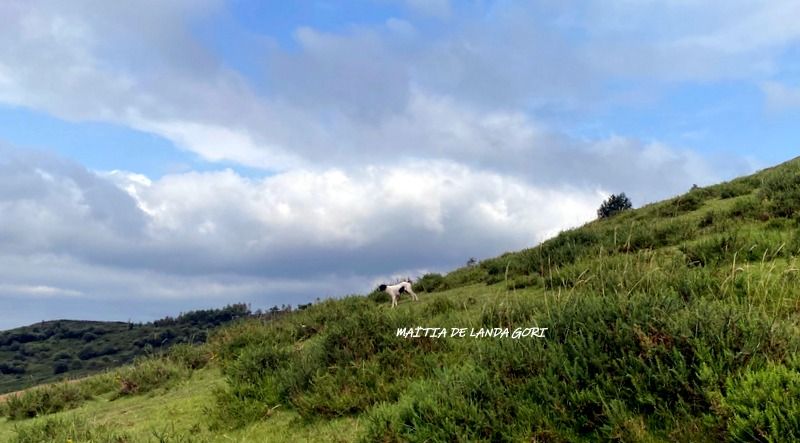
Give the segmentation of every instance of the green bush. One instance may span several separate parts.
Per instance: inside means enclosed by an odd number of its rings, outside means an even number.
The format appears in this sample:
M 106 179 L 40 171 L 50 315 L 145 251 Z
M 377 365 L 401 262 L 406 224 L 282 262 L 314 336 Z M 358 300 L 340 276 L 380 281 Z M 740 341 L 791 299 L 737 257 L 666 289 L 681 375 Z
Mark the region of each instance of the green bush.
M 92 397 L 92 393 L 83 386 L 77 383 L 61 382 L 27 390 L 20 394 L 11 395 L 7 398 L 4 413 L 12 420 L 17 420 L 30 418 L 74 408 L 79 406 Z
M 759 193 L 759 197 L 767 202 L 767 206 L 771 215 L 777 217 L 782 217 L 791 218 L 795 213 L 800 212 L 800 164 L 793 167 L 783 169 L 773 173 L 770 177 L 765 180 L 764 184 Z
M 413 442 L 450 441 L 476 442 L 487 441 L 530 441 L 531 430 L 540 420 L 536 409 L 517 402 L 514 394 L 487 370 L 470 363 L 442 369 L 432 378 L 415 383 L 396 404 L 383 404 L 372 411 L 368 417 L 368 426 L 364 441 Z
M 628 197 L 623 192 L 617 195 L 613 194 L 603 202 L 597 212 L 598 218 L 602 219 L 610 217 L 624 211 L 632 209 L 632 204 Z
M 703 204 L 707 197 L 707 196 L 700 192 L 693 191 L 661 204 L 657 212 L 658 215 L 664 217 L 673 217 L 699 209 Z
M 200 369 L 207 365 L 211 357 L 211 352 L 208 346 L 204 345 L 195 345 L 187 343 L 183 343 L 172 346 L 169 350 L 167 356 L 168 359 L 180 365 L 192 370 Z
M 428 339 L 408 339 L 396 336 L 397 328 L 414 326 L 408 311 L 382 309 L 365 299 L 353 297 L 335 303 L 321 304 L 299 315 L 308 327 L 319 331 L 300 347 L 281 339 L 281 335 L 259 334 L 234 354 L 224 350 L 219 353 L 230 359 L 221 366 L 229 381 L 227 389 L 216 392 L 216 425 L 220 427 L 243 424 L 268 414 L 272 407 L 283 404 L 292 407 L 305 417 L 321 416 L 326 417 L 363 412 L 378 402 L 397 397 L 403 385 L 401 381 L 418 374 L 436 362 L 436 353 L 447 349 L 445 342 Z M 319 320 L 325 323 L 324 327 L 318 325 Z M 271 324 L 270 328 L 285 327 Z M 339 313 L 343 305 L 349 307 Z M 329 320 L 334 315 L 337 321 Z
M 435 292 L 449 289 L 447 282 L 442 275 L 435 273 L 428 273 L 419 278 L 414 284 L 415 291 L 420 292 Z
M 745 181 L 735 181 L 718 185 L 715 187 L 718 191 L 719 195 L 721 199 L 728 199 L 736 197 L 747 194 L 753 191 L 754 187 L 752 183 L 749 183 Z
M 371 301 L 378 304 L 384 304 L 392 300 L 387 292 L 376 289 L 367 295 L 367 298 Z
M 182 379 L 188 378 L 189 370 L 184 366 L 176 363 L 167 359 L 159 358 L 151 358 L 141 360 L 132 365 L 121 368 L 113 372 L 117 387 L 114 398 L 145 393 L 161 387 L 167 387 Z
M 738 198 L 732 206 L 728 215 L 735 218 L 746 219 L 757 219 L 762 213 L 762 208 L 758 200 L 752 196 Z
M 744 248 L 744 242 L 735 234 L 726 234 L 681 246 L 680 250 L 685 254 L 687 263 L 694 266 L 710 266 L 733 260 L 734 255 Z
M 800 372 L 781 365 L 770 365 L 763 369 L 746 372 L 742 375 L 729 378 L 724 403 L 731 416 L 728 422 L 728 434 L 731 441 L 744 442 L 779 442 L 800 441 Z

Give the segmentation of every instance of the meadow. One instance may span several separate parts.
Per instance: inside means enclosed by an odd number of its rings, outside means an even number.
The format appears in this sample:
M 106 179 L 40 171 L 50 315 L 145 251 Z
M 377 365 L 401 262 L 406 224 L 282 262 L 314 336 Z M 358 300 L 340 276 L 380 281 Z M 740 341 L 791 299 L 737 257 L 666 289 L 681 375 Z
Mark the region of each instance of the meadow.
M 181 345 L 163 354 L 75 382 L 37 387 L 0 405 L 0 440 L 15 442 L 42 441 L 235 441 L 492 442 L 675 441 L 800 441 L 800 274 L 800 158 L 750 176 L 708 187 L 693 187 L 681 196 L 598 220 L 561 234 L 535 247 L 468 264 L 445 275 L 428 274 L 414 283 L 420 302 L 405 300 L 391 310 L 386 294 L 378 292 L 326 300 L 276 318 L 247 318 L 213 330 L 204 346 Z M 397 330 L 416 327 L 455 328 L 547 328 L 543 337 L 405 337 Z

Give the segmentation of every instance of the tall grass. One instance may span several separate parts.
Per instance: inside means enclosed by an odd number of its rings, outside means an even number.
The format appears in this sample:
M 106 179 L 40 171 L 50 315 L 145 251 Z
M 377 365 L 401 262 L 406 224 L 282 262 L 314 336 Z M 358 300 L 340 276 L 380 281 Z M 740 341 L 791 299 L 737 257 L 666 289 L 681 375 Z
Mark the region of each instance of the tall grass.
M 126 433 L 114 430 L 107 426 L 92 426 L 85 419 L 75 416 L 67 416 L 63 417 L 52 417 L 26 424 L 18 425 L 16 429 L 16 435 L 10 443 L 33 443 L 56 442 L 89 443 L 133 443 L 132 439 Z

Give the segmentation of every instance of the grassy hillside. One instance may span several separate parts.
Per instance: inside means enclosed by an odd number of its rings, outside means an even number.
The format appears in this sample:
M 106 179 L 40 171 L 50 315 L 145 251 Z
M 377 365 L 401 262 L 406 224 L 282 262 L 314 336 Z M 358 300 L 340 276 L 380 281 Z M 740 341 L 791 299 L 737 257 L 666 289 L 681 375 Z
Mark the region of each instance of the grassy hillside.
M 87 381 L 81 394 L 39 395 L 7 404 L 0 420 L 0 436 L 17 442 L 71 438 L 76 441 L 526 441 L 800 441 L 800 275 L 800 158 L 757 174 L 707 188 L 694 188 L 684 195 L 567 231 L 537 247 L 492 258 L 444 275 L 427 275 L 414 285 L 422 299 L 391 309 L 382 293 L 326 301 L 273 320 L 250 319 L 216 330 L 204 348 L 176 348 L 175 356 L 149 361 L 101 381 Z M 398 337 L 398 328 L 445 327 L 445 337 Z M 545 327 L 544 337 L 512 338 L 515 329 Z M 481 328 L 509 329 L 509 337 L 470 336 Z M 140 390 L 129 388 L 164 379 L 173 381 Z M 56 408 L 36 406 L 53 397 L 61 398 Z M 450 336 L 453 328 L 465 328 L 464 336 Z M 174 374 L 169 377 L 145 377 L 154 372 Z
M 234 319 L 249 315 L 250 311 L 246 305 L 240 304 L 218 309 L 192 311 L 173 318 L 169 317 L 146 324 L 134 323 L 61 320 L 44 322 L 0 332 L 0 394 L 59 379 L 80 377 L 132 362 L 136 357 L 161 351 L 177 343 L 201 343 L 205 341 L 209 330 Z

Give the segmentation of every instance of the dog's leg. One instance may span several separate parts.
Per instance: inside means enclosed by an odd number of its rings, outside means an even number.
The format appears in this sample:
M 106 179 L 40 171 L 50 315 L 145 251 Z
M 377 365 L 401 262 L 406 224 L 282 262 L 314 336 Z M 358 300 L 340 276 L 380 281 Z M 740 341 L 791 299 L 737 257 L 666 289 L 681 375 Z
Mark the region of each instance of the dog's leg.
M 418 297 L 412 290 L 408 290 L 409 294 L 412 296 L 413 300 L 418 301 Z

